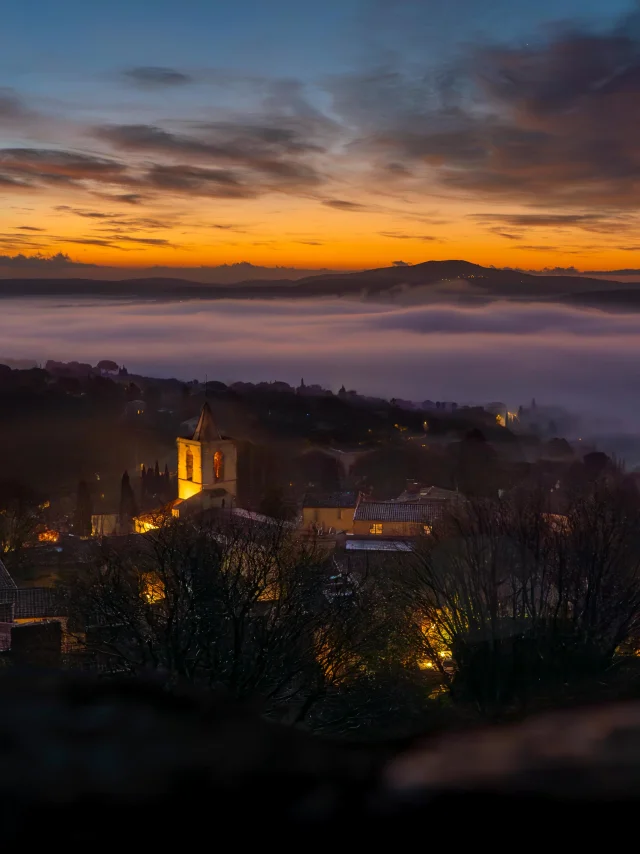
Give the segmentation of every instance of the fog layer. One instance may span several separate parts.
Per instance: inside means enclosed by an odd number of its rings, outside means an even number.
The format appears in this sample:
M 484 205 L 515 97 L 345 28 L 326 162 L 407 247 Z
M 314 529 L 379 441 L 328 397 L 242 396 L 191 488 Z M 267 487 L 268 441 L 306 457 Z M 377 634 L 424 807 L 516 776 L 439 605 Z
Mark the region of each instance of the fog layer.
M 106 358 L 125 364 L 131 373 L 202 380 L 206 376 L 226 382 L 273 380 L 316 382 L 336 390 L 343 384 L 366 394 L 422 400 L 455 400 L 460 402 L 500 400 L 514 407 L 533 398 L 622 423 L 627 428 L 640 426 L 640 315 L 615 314 L 557 306 L 498 303 L 473 308 L 448 305 L 404 307 L 343 301 L 233 301 L 165 303 L 130 303 L 31 299 L 0 301 L 0 358 L 32 358 L 43 363 L 48 359 L 95 361 Z

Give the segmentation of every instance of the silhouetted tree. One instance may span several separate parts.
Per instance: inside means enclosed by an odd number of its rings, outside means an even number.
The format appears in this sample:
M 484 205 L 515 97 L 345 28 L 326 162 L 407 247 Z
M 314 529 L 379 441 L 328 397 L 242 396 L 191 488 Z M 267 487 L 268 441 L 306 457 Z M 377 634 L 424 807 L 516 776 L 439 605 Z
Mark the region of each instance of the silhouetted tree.
M 267 516 L 280 520 L 290 520 L 295 514 L 295 510 L 285 500 L 283 488 L 278 487 L 272 487 L 265 492 L 260 502 L 259 508 L 259 512 Z
M 91 536 L 92 530 L 92 504 L 90 491 L 86 481 L 83 480 L 78 483 L 75 515 L 74 516 L 74 531 L 78 536 L 85 537 Z
M 377 661 L 369 645 L 379 630 L 375 610 L 367 605 L 368 589 L 345 578 L 340 597 L 330 595 L 326 553 L 310 542 L 302 542 L 285 525 L 244 526 L 230 520 L 221 525 L 195 524 L 169 518 L 157 530 L 123 550 L 105 552 L 94 566 L 85 567 L 65 589 L 72 624 L 84 627 L 77 640 L 88 650 L 117 672 L 143 673 L 150 667 L 163 674 L 168 686 L 182 680 L 204 686 L 223 686 L 236 698 L 262 697 L 265 711 L 291 723 L 307 719 L 313 708 L 362 673 L 367 661 Z M 321 726 L 330 724 L 326 716 Z
M 118 372 L 118 364 L 111 360 L 100 360 L 97 365 L 98 370 L 105 371 L 112 373 Z
M 130 482 L 130 478 L 126 470 L 122 477 L 120 498 L 119 515 L 121 527 L 126 530 L 131 524 L 134 517 L 138 515 L 138 511 L 134 493 Z
M 562 695 L 587 682 L 594 692 L 610 668 L 620 646 L 640 632 L 640 512 L 616 485 L 600 481 L 587 493 L 573 496 L 566 516 L 549 515 L 544 491 L 516 501 L 473 501 L 457 506 L 409 560 L 409 572 L 398 575 L 417 637 L 434 669 L 439 669 L 455 700 L 472 703 L 485 713 L 496 714 Z M 451 667 L 442 665 L 450 657 Z
M 33 539 L 35 531 L 39 523 L 41 514 L 38 497 L 34 491 L 18 481 L 6 480 L 0 482 L 0 555 L 11 570 L 15 569 L 25 561 L 26 555 L 25 547 Z

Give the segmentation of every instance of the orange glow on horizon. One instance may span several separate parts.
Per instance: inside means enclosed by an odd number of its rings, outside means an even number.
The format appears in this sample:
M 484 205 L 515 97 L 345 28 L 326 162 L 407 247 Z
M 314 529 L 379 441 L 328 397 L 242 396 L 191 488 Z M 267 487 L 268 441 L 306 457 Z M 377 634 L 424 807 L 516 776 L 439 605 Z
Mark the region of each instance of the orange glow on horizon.
M 629 253 L 612 244 L 609 234 L 598 237 L 577 227 L 537 227 L 518 240 L 508 239 L 477 219 L 478 204 L 443 199 L 433 225 L 419 221 L 426 213 L 418 202 L 409 207 L 354 212 L 329 208 L 312 199 L 262 197 L 256 200 L 202 200 L 166 199 L 124 208 L 112 202 L 92 201 L 85 195 L 68 200 L 48 194 L 32 199 L 33 206 L 27 210 L 6 205 L 0 213 L 0 229 L 6 234 L 0 255 L 67 255 L 75 262 L 132 270 L 155 266 L 188 268 L 245 262 L 264 267 L 294 267 L 306 270 L 355 270 L 391 266 L 394 260 L 414 264 L 430 260 L 467 260 L 484 266 L 513 267 L 536 270 L 557 266 L 599 270 L 627 268 L 634 265 Z M 523 212 L 516 204 L 493 209 L 497 212 Z M 24 195 L 6 195 L 14 203 L 24 202 Z M 89 217 L 95 207 L 103 218 Z

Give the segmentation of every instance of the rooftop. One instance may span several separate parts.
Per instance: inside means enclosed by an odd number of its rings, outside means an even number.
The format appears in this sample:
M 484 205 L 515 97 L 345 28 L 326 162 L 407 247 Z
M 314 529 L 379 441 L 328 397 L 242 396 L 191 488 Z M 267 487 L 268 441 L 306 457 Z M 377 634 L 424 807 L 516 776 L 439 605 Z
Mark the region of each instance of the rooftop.
M 398 497 L 397 501 L 402 502 L 444 501 L 451 500 L 459 500 L 461 496 L 457 491 L 447 489 L 435 486 L 421 487 L 417 489 L 407 489 Z
M 212 411 L 208 402 L 205 402 L 202 408 L 200 416 L 193 436 L 193 440 L 203 442 L 212 441 L 222 438 L 220 432 L 215 424 Z
M 11 590 L 16 589 L 17 586 L 14 581 L 12 577 L 6 568 L 3 562 L 0 559 L 0 591 L 3 592 L 8 589 Z
M 345 548 L 349 551 L 383 551 L 387 552 L 400 551 L 406 552 L 412 550 L 412 546 L 410 542 L 393 540 L 385 540 L 377 538 L 373 539 L 361 539 L 355 540 L 351 539 L 347 540 Z
M 57 600 L 57 592 L 54 588 L 44 587 L 34 587 L 32 588 L 16 588 L 12 589 L 6 588 L 0 589 L 0 605 L 13 604 L 13 619 L 30 619 L 61 616 L 64 609 Z
M 314 508 L 355 508 L 358 502 L 358 493 L 354 491 L 338 491 L 326 493 L 306 493 L 303 500 L 303 507 Z
M 441 501 L 408 502 L 392 501 L 379 502 L 375 501 L 361 501 L 357 507 L 354 516 L 354 521 L 425 523 L 431 523 L 442 515 L 444 509 Z

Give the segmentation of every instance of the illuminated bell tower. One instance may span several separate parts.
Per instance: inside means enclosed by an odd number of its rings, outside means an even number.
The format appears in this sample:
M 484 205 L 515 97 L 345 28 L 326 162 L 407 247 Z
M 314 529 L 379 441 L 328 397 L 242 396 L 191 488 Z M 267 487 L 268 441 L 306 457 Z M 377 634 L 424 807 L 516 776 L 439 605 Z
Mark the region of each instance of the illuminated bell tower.
M 230 507 L 235 505 L 237 492 L 237 449 L 234 440 L 221 435 L 215 423 L 209 403 L 205 401 L 192 439 L 177 438 L 178 461 L 178 498 L 185 500 L 204 492 L 211 496 L 212 491 L 226 503 L 221 505 Z

